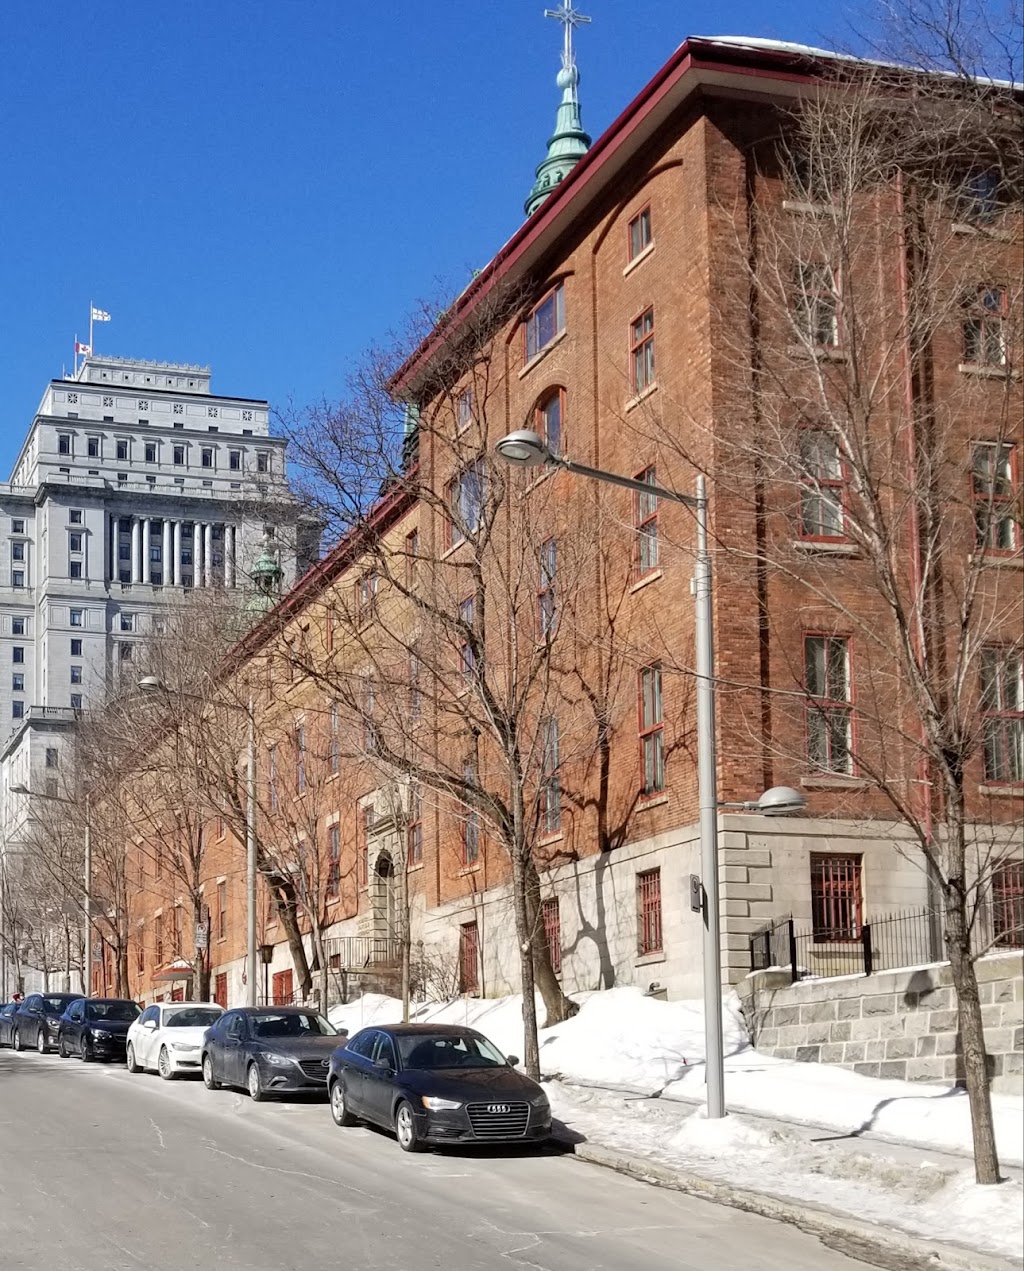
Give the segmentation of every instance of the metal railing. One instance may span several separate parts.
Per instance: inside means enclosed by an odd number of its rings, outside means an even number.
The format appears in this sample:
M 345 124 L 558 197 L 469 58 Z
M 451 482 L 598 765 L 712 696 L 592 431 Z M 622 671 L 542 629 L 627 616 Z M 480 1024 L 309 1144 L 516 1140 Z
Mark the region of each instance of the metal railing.
M 328 938 L 325 943 L 329 969 L 333 972 L 356 972 L 374 969 L 394 968 L 400 965 L 402 941 L 391 937 L 357 936 Z
M 851 930 L 826 929 L 809 924 L 797 925 L 792 917 L 782 918 L 751 935 L 749 944 L 751 971 L 774 969 L 787 971 L 792 982 L 803 979 L 863 975 L 946 961 L 944 910 L 929 907 L 877 916 Z M 1024 943 L 1020 914 L 1012 921 L 1003 913 L 998 924 L 994 922 L 991 904 L 978 905 L 971 928 L 971 947 L 975 956 L 1002 949 L 1020 949 Z

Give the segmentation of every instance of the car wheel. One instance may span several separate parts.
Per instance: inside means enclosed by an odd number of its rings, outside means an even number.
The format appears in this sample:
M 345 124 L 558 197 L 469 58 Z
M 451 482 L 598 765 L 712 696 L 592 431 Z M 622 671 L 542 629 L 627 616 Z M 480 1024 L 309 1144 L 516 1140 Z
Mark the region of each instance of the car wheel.
M 398 1106 L 395 1116 L 395 1131 L 398 1142 L 403 1151 L 412 1153 L 422 1151 L 424 1146 L 419 1136 L 412 1108 L 408 1102 L 404 1100 Z
M 20 1031 L 16 1028 L 13 1034 L 12 1045 L 12 1049 L 17 1052 L 22 1052 L 22 1044 Z
M 209 1054 L 205 1054 L 202 1059 L 202 1076 L 205 1087 L 210 1090 L 216 1090 L 220 1088 L 221 1083 L 215 1079 L 212 1060 Z
M 49 1052 L 49 1047 L 47 1043 L 45 1034 L 42 1028 L 37 1031 L 36 1048 L 40 1055 L 45 1055 Z
M 258 1067 L 255 1063 L 250 1063 L 247 1073 L 247 1088 L 251 1099 L 255 1102 L 263 1101 L 266 1097 L 263 1087 Z
M 356 1124 L 356 1118 L 348 1109 L 343 1082 L 339 1078 L 331 1085 L 329 1094 L 331 1114 L 336 1125 L 344 1128 Z
M 166 1081 L 174 1080 L 177 1074 L 175 1069 L 170 1060 L 169 1053 L 165 1046 L 161 1048 L 158 1058 L 158 1070 L 160 1077 Z
M 58 1054 L 62 1059 L 66 1059 L 70 1057 L 65 1036 L 61 1033 L 58 1039 Z
M 93 1062 L 95 1057 L 93 1043 L 90 1035 L 86 1034 L 81 1041 L 81 1058 L 83 1062 Z
M 134 1074 L 140 1073 L 142 1069 L 137 1063 L 133 1044 L 129 1043 L 126 1050 L 126 1066 L 129 1073 Z

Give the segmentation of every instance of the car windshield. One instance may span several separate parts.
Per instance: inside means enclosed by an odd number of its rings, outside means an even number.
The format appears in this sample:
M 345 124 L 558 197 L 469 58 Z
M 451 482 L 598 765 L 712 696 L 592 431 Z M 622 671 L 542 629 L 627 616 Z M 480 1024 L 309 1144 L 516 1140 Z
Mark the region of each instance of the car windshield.
M 194 1007 L 166 1013 L 163 1023 L 165 1027 L 199 1027 L 208 1028 L 217 1022 L 222 1012 L 208 1007 Z
M 74 996 L 48 996 L 43 999 L 44 1008 L 47 1013 L 56 1014 L 62 1014 L 70 1002 L 76 1000 Z
M 137 1006 L 132 1002 L 112 1001 L 104 1001 L 87 1003 L 86 1017 L 91 1020 L 98 1021 L 121 1022 L 131 1022 L 136 1019 L 140 1012 Z
M 289 1037 L 306 1038 L 314 1036 L 337 1036 L 337 1031 L 325 1018 L 314 1013 L 282 1013 L 261 1014 L 255 1017 L 253 1023 L 253 1031 L 255 1036 L 262 1038 L 276 1037 L 280 1038 Z
M 413 1035 L 400 1035 L 395 1038 L 398 1043 L 403 1069 L 442 1069 L 495 1067 L 507 1064 L 500 1052 L 484 1037 L 467 1033 L 463 1034 Z

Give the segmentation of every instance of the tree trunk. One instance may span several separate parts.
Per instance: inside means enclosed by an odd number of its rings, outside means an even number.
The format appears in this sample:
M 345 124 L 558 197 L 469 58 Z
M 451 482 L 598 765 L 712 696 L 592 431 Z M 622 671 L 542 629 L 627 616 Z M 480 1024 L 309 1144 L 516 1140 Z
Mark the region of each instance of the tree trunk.
M 954 988 L 957 996 L 958 1024 L 963 1060 L 965 1082 L 970 1105 L 976 1180 L 979 1184 L 994 1184 L 1001 1181 L 993 1120 L 987 1064 L 987 1055 L 976 970 L 971 950 L 970 932 L 967 919 L 967 896 L 961 880 L 953 879 L 946 884 L 946 939 Z
M 528 915 L 526 871 L 523 852 L 519 848 L 513 857 L 513 897 L 516 932 L 519 952 L 523 999 L 522 1010 L 524 1033 L 524 1053 L 522 1059 L 526 1074 L 536 1081 L 540 1076 L 538 1029 L 535 994 L 534 962 L 532 932 Z
M 210 961 L 209 950 L 211 933 L 208 914 L 205 910 L 202 894 L 193 897 L 193 911 L 194 933 L 198 931 L 201 924 L 206 923 L 206 949 L 201 948 L 197 941 L 194 945 L 194 954 L 193 963 L 195 971 L 194 982 L 195 1000 L 206 1002 L 210 1000 Z
M 299 984 L 299 990 L 304 1000 L 308 996 L 312 987 L 312 976 L 297 917 L 297 900 L 293 886 L 289 880 L 282 880 L 278 874 L 272 880 L 275 890 L 275 903 L 279 917 L 285 930 L 294 968 Z
M 545 1008 L 545 1028 L 569 1019 L 578 1012 L 579 1007 L 564 994 L 554 970 L 542 916 L 541 888 L 539 874 L 533 856 L 529 852 L 525 865 L 525 893 L 528 929 L 531 934 L 532 959 L 536 985 L 542 996 Z
M 118 997 L 127 998 L 129 994 L 128 967 L 128 950 L 126 944 L 119 942 L 116 952 L 116 978 L 117 982 L 116 993 Z

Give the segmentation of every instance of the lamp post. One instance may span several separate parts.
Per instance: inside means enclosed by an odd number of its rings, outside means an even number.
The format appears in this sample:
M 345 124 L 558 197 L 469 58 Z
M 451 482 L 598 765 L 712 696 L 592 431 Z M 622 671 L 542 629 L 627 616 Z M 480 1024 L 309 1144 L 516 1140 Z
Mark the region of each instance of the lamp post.
M 256 837 L 255 828 L 256 802 L 256 748 L 254 702 L 251 692 L 247 705 L 204 698 L 197 695 L 183 694 L 188 699 L 235 710 L 245 710 L 247 715 L 247 766 L 245 820 L 247 919 L 247 1005 L 256 1007 L 258 999 L 256 967 L 257 963 L 256 915 L 257 901 Z M 145 692 L 170 692 L 159 676 L 147 675 L 138 680 L 138 687 Z
M 92 886 L 92 856 L 91 823 L 89 797 L 84 798 L 85 817 L 84 838 L 84 897 L 84 912 L 82 990 L 87 996 L 91 990 L 92 962 L 91 890 Z M 33 791 L 23 784 L 15 784 L 10 787 L 10 793 L 28 796 L 34 799 L 42 799 L 75 807 L 79 806 L 77 801 L 65 797 L 37 791 Z
M 713 654 L 712 572 L 708 541 L 708 502 L 704 475 L 698 475 L 695 496 L 585 465 L 552 453 L 537 432 L 519 429 L 498 440 L 494 449 L 507 463 L 522 467 L 550 466 L 560 468 L 582 477 L 683 504 L 696 513 L 697 537 L 693 581 L 696 656 L 699 834 L 703 897 L 702 926 L 703 999 L 705 1016 L 707 1117 L 714 1120 L 725 1116 L 720 915 L 717 827 L 718 808 L 716 748 L 716 701 Z M 786 787 L 778 787 L 765 793 L 757 803 L 740 806 L 770 814 L 802 807 L 802 796 Z M 788 798 L 778 797 L 783 790 Z

